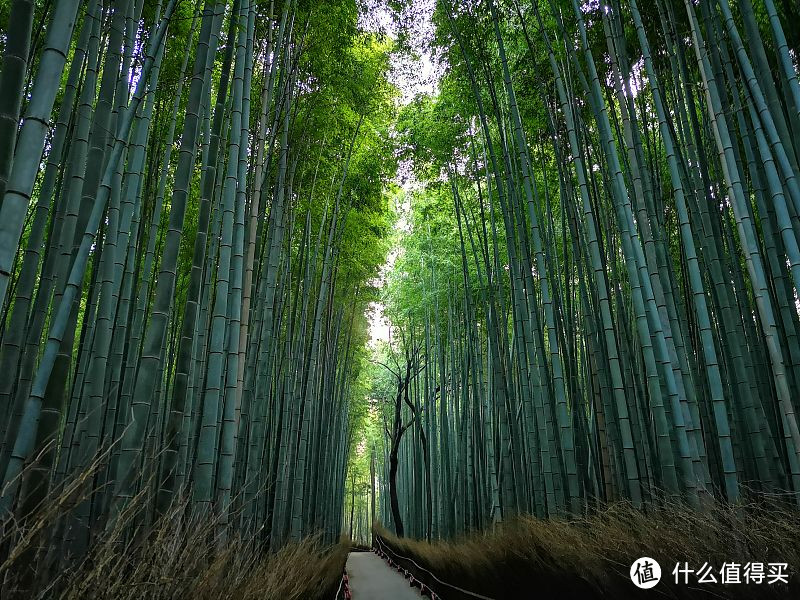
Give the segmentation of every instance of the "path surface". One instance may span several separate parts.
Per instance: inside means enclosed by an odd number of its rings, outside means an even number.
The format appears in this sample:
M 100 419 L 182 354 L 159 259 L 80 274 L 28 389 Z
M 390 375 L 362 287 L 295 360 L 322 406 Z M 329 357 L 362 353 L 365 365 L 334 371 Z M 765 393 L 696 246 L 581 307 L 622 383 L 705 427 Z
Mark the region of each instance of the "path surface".
M 406 579 L 397 571 L 389 567 L 386 562 L 371 552 L 351 552 L 348 556 L 346 567 L 353 600 L 410 600 L 422 598 L 417 589 L 411 587 Z

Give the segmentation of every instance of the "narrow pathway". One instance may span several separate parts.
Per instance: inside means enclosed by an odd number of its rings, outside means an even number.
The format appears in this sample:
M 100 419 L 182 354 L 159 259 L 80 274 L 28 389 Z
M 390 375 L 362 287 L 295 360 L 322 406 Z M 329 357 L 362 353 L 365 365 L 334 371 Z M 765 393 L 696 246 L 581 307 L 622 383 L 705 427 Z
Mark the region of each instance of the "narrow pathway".
M 371 552 L 351 552 L 348 556 L 346 567 L 353 600 L 410 600 L 422 598 L 417 589 L 411 587 L 406 579 L 399 573 L 390 567 L 380 558 Z

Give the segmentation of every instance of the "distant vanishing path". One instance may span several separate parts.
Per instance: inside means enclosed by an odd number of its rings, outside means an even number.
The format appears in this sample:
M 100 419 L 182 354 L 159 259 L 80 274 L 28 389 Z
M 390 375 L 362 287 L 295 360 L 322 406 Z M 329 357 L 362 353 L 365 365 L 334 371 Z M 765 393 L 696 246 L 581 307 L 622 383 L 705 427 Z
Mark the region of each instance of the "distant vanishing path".
M 391 568 L 380 558 L 371 552 L 351 552 L 347 558 L 346 568 L 352 593 L 353 600 L 408 600 L 422 598 L 417 589 L 411 587 L 406 579 L 399 573 Z

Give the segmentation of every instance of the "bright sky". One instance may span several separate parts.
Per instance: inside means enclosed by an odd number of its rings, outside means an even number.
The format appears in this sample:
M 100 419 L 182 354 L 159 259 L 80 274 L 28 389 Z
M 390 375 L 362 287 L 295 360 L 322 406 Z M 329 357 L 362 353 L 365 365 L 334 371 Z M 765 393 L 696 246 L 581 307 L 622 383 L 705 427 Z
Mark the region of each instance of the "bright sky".
M 417 57 L 397 56 L 393 58 L 390 79 L 401 91 L 400 104 L 407 104 L 418 94 L 434 94 L 438 88 L 439 76 L 429 46 L 433 33 L 432 15 L 435 7 L 435 0 L 412 0 L 412 10 L 413 18 L 408 21 L 412 31 L 413 48 Z M 382 31 L 396 39 L 397 28 L 390 13 L 384 5 L 384 1 L 378 0 L 368 13 L 362 16 L 362 26 L 375 31 Z M 375 347 L 379 341 L 389 341 L 391 333 L 391 324 L 385 316 L 383 303 L 374 302 L 369 305 L 368 316 L 370 327 L 370 346 Z M 399 248 L 392 248 L 389 253 L 379 276 L 379 283 L 385 281 L 386 276 L 393 268 L 399 252 Z M 407 228 L 406 215 L 410 209 L 408 195 L 399 210 L 400 215 L 394 229 L 402 230 Z M 403 178 L 398 177 L 396 182 L 408 193 L 417 183 L 406 172 Z
M 417 93 L 433 94 L 437 90 L 439 77 L 429 47 L 434 32 L 432 20 L 432 15 L 435 8 L 435 0 L 412 0 L 409 14 L 414 16 L 404 18 L 409 28 L 413 49 L 417 55 L 415 58 L 397 56 L 393 58 L 390 79 L 401 91 L 401 104 L 408 104 Z M 394 21 L 392 14 L 385 5 L 385 0 L 367 0 L 367 3 L 373 5 L 360 17 L 361 26 L 366 29 L 386 33 L 395 40 L 397 37 L 397 25 Z

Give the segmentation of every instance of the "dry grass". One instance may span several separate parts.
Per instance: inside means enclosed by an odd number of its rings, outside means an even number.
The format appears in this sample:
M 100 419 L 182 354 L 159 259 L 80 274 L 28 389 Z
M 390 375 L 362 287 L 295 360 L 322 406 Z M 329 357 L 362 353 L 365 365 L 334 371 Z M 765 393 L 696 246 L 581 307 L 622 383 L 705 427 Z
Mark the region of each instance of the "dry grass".
M 472 534 L 457 540 L 429 543 L 395 537 L 383 530 L 378 531 L 397 553 L 413 559 L 445 581 L 493 598 L 529 598 L 532 590 L 541 598 L 722 598 L 733 599 L 778 598 L 800 598 L 800 513 L 783 505 L 761 503 L 738 507 L 712 505 L 702 512 L 691 511 L 682 505 L 669 505 L 641 512 L 624 503 L 609 506 L 594 515 L 574 520 L 541 520 L 530 517 L 520 517 L 491 531 Z M 752 562 L 775 562 L 789 563 L 790 587 L 778 584 L 697 584 L 694 574 L 689 577 L 690 585 L 676 585 L 672 571 L 678 561 L 698 570 L 707 561 L 719 580 L 719 568 L 726 562 Z M 662 566 L 662 579 L 656 588 L 639 591 L 630 581 L 629 570 L 633 561 L 642 556 L 654 557 Z
M 63 549 L 70 549 L 72 534 L 65 534 L 65 524 L 76 524 L 71 512 L 87 495 L 94 466 L 72 480 L 56 494 L 52 494 L 23 522 L 5 519 L 0 534 L 0 599 L 123 600 L 311 600 L 333 598 L 339 585 L 349 547 L 347 539 L 327 546 L 318 534 L 288 545 L 274 553 L 266 552 L 259 543 L 236 538 L 220 543 L 218 522 L 214 518 L 188 519 L 189 500 L 184 497 L 173 503 L 172 511 L 148 525 L 149 505 L 146 491 L 134 497 L 108 530 L 95 532 L 88 553 L 79 560 L 64 554 Z
M 51 568 L 48 574 L 41 565 L 33 574 L 36 584 L 19 587 L 19 576 L 24 576 L 25 565 L 13 565 L 6 572 L 3 598 L 59 598 L 65 600 L 95 599 L 100 600 L 182 600 L 251 600 L 309 600 L 333 597 L 339 583 L 349 547 L 344 540 L 333 546 L 324 546 L 316 535 L 295 543 L 289 543 L 276 553 L 267 553 L 254 544 L 235 539 L 221 546 L 213 541 L 213 522 L 181 524 L 179 520 L 169 521 L 164 520 L 139 542 L 125 543 L 117 536 L 113 535 L 95 543 L 86 559 L 65 568 Z
M 325 548 L 316 535 L 287 545 L 274 554 L 267 553 L 239 539 L 229 542 L 221 549 L 212 546 L 204 532 L 204 527 L 196 525 L 189 530 L 184 528 L 179 531 L 162 528 L 156 538 L 133 548 L 120 548 L 111 542 L 105 543 L 93 551 L 91 560 L 69 575 L 58 597 L 67 600 L 90 598 L 100 600 L 153 599 L 241 600 L 260 599 L 291 600 L 309 600 L 333 597 L 340 580 L 348 549 L 346 542 Z
M 59 598 L 65 600 L 140 600 L 225 600 L 311 600 L 333 597 L 339 584 L 349 546 L 344 540 L 333 546 L 325 546 L 316 535 L 294 543 L 289 543 L 276 553 L 267 553 L 254 544 L 236 538 L 221 546 L 213 541 L 214 522 L 180 524 L 179 520 L 164 520 L 140 541 L 126 543 L 115 534 L 95 543 L 84 560 L 66 567 L 59 560 L 46 571 L 40 561 L 35 571 L 25 576 L 26 564 L 13 564 L 6 570 L 2 598 Z M 36 580 L 35 584 L 20 585 L 20 578 L 24 581 Z

